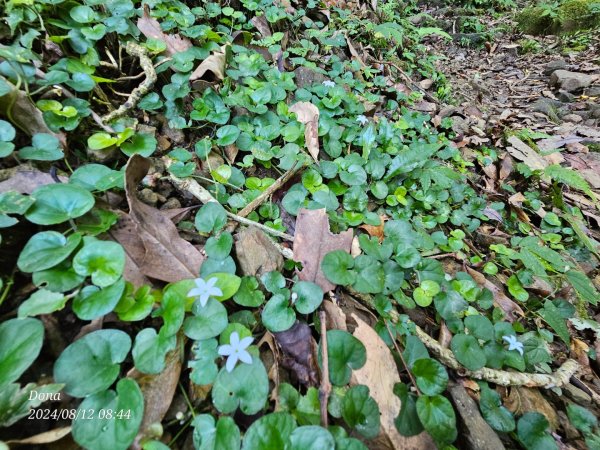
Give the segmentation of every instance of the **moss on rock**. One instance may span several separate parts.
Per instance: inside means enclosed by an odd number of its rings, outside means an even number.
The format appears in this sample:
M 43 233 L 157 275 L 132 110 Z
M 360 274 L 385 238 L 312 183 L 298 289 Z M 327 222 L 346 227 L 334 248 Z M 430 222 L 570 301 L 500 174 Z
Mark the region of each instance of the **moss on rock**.
M 540 6 L 532 6 L 524 8 L 516 17 L 519 29 L 525 33 L 534 35 L 553 34 L 560 34 L 578 30 L 594 28 L 600 26 L 600 4 L 598 0 L 565 0 L 561 4 L 553 15 L 545 14 L 546 9 Z

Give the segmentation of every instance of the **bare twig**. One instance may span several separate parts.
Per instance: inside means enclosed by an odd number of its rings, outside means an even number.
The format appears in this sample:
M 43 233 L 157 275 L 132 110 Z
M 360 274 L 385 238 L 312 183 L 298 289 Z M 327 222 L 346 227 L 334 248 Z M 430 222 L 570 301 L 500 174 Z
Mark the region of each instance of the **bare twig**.
M 172 175 L 169 175 L 169 180 L 179 189 L 188 192 L 204 204 L 217 201 L 209 192 L 196 181 L 192 179 L 182 179 Z M 237 222 L 250 226 L 254 226 L 269 234 L 289 241 L 293 241 L 293 236 L 262 224 L 237 215 L 228 211 L 226 211 L 227 216 Z M 167 168 L 173 163 L 169 158 L 163 158 L 164 161 Z
M 324 310 L 320 310 L 319 315 L 321 326 L 321 340 L 322 362 L 323 369 L 321 376 L 321 384 L 319 390 L 320 409 L 321 419 L 321 425 L 326 428 L 328 425 L 328 401 L 331 390 L 331 384 L 329 378 L 328 355 L 327 337 L 326 314 Z
M 390 329 L 389 324 L 386 320 L 384 320 L 388 333 L 401 360 L 405 368 L 413 386 L 414 386 L 418 394 L 421 395 L 421 393 L 414 377 L 410 368 L 406 362 L 402 353 Z
M 553 374 L 511 372 L 487 368 L 472 371 L 465 368 L 457 361 L 452 351 L 441 346 L 440 343 L 427 334 L 422 328 L 415 324 L 416 335 L 423 343 L 438 359 L 441 363 L 450 368 L 459 371 L 462 376 L 486 381 L 505 386 L 518 386 L 550 388 L 563 386 L 569 383 L 572 376 L 580 370 L 580 364 L 576 361 L 572 359 L 568 359 Z M 350 293 L 371 307 L 373 307 L 373 300 L 370 295 L 361 294 L 359 295 L 351 289 Z M 390 311 L 391 321 L 396 322 L 399 316 L 396 311 Z
M 126 51 L 129 55 L 138 57 L 141 66 L 146 76 L 145 80 L 137 87 L 133 89 L 127 101 L 116 110 L 109 113 L 101 119 L 105 123 L 122 116 L 135 107 L 140 99 L 150 90 L 156 81 L 157 75 L 151 60 L 147 55 L 147 50 L 134 42 L 130 41 L 125 47 Z

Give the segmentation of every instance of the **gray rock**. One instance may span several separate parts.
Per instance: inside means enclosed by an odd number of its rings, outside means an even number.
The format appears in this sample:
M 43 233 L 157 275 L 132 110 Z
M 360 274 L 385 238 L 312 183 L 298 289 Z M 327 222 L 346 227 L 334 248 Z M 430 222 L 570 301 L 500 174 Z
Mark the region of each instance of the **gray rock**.
M 551 87 L 560 88 L 568 92 L 575 92 L 587 87 L 598 78 L 595 76 L 576 72 L 572 72 L 564 70 L 556 70 L 551 75 L 549 84 Z
M 563 70 L 567 69 L 568 65 L 568 63 L 563 59 L 559 59 L 550 62 L 546 65 L 543 72 L 545 75 L 549 75 L 553 73 L 554 71 L 559 70 Z
M 562 120 L 565 121 L 575 123 L 579 123 L 583 121 L 583 119 L 580 115 L 574 114 L 568 114 L 564 116 L 563 115 Z
M 561 89 L 558 93 L 557 97 L 560 101 L 565 103 L 569 103 L 574 101 L 576 97 L 575 95 L 571 93 Z
M 295 82 L 299 89 L 314 84 L 321 84 L 327 78 L 322 74 L 313 69 L 307 67 L 301 66 L 294 70 L 295 76 Z
M 532 110 L 535 112 L 540 112 L 548 116 L 556 116 L 558 109 L 562 106 L 562 102 L 556 100 L 545 98 L 539 98 L 532 106 Z
M 600 86 L 593 86 L 586 90 L 586 95 L 587 95 L 591 97 L 600 97 Z

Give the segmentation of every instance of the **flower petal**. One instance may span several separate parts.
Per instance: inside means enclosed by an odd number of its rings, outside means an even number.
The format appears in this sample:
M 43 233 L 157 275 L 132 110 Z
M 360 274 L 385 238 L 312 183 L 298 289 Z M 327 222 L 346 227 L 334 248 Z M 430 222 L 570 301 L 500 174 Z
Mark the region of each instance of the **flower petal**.
M 220 288 L 216 287 L 212 287 L 207 291 L 210 296 L 222 296 L 223 294 L 222 290 Z
M 232 346 L 228 344 L 223 344 L 225 345 L 221 345 L 218 349 L 218 354 L 222 356 L 227 356 L 232 354 L 236 351 L 235 350 Z
M 240 338 L 239 340 L 239 335 L 237 331 L 233 331 L 230 335 L 230 343 L 232 347 L 236 349 L 239 348 Z
M 250 336 L 243 338 L 239 343 L 238 348 L 242 350 L 243 350 L 250 346 L 253 341 L 254 340 L 252 336 Z
M 227 372 L 231 372 L 234 368 L 236 364 L 238 359 L 237 355 L 234 354 L 234 355 L 229 356 L 226 363 L 226 368 Z
M 249 352 L 243 351 L 242 351 L 237 354 L 238 359 L 243 362 L 247 364 L 252 364 L 252 357 Z

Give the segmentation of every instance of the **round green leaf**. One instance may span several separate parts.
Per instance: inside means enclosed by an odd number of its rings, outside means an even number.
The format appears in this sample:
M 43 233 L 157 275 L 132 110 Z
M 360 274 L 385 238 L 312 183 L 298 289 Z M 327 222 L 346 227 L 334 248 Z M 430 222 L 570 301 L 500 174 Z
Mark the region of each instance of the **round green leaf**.
M 133 348 L 132 353 L 133 358 L 136 369 L 143 373 L 150 374 L 158 374 L 165 368 L 165 357 L 169 351 L 175 349 L 177 341 L 176 335 L 164 337 L 153 328 L 147 328 L 140 331 L 136 337 Z
M 490 320 L 486 317 L 478 314 L 478 315 L 467 316 L 464 321 L 465 326 L 468 328 L 470 334 L 481 340 L 486 342 L 492 340 L 494 337 L 494 330 L 493 325 Z
M 292 433 L 285 447 L 285 450 L 335 450 L 335 440 L 329 431 L 322 427 L 313 425 L 297 427 Z
M 226 327 L 228 322 L 227 311 L 225 307 L 217 300 L 210 298 L 203 308 L 198 300 L 194 302 L 193 309 L 194 316 L 187 317 L 183 326 L 185 335 L 194 340 L 201 340 L 211 338 L 220 334 Z
M 63 261 L 62 263 L 50 269 L 34 272 L 32 276 L 32 280 L 35 286 L 39 288 L 44 287 L 49 290 L 55 292 L 65 292 L 73 289 L 80 285 L 84 280 L 85 278 L 75 273 L 68 261 Z
M 118 377 L 120 370 L 120 363 L 124 361 L 131 347 L 131 339 L 127 334 L 121 331 L 111 329 L 94 331 L 77 340 L 66 348 L 59 357 L 54 366 L 54 378 L 56 382 L 65 384 L 65 392 L 74 397 L 84 397 L 107 389 Z
M 440 395 L 431 396 L 421 395 L 417 400 L 416 408 L 418 416 L 425 429 L 433 438 L 437 443 L 442 444 L 453 442 L 457 435 L 456 418 L 454 410 L 448 399 Z
M 507 433 L 513 431 L 515 428 L 515 421 L 511 412 L 507 408 L 503 406 L 500 396 L 497 392 L 484 385 L 481 390 L 480 401 L 480 409 L 483 417 L 494 430 Z
M 17 265 L 21 271 L 29 273 L 49 269 L 55 266 L 67 258 L 78 245 L 81 240 L 81 234 L 75 233 L 66 238 L 63 234 L 53 231 L 44 231 L 36 234 L 28 241 L 18 258 Z
M 334 385 L 343 386 L 349 382 L 351 374 L 351 369 L 358 369 L 364 365 L 366 361 L 366 350 L 362 342 L 348 332 L 341 330 L 329 330 L 327 333 L 328 355 L 330 380 Z
M 43 314 L 48 314 L 62 309 L 68 299 L 61 293 L 57 293 L 44 289 L 40 289 L 32 294 L 29 298 L 19 305 L 18 312 L 18 317 L 23 318 L 21 317 L 33 316 Z
M 224 146 L 232 144 L 236 141 L 240 134 L 240 129 L 233 125 L 225 125 L 217 130 L 216 136 L 218 138 L 216 142 L 219 146 Z
M 153 136 L 149 134 L 141 133 L 137 133 L 127 142 L 123 143 L 120 147 L 123 153 L 128 156 L 131 156 L 135 154 L 138 154 L 144 157 L 148 157 L 153 154 L 157 147 L 157 139 Z
M 427 293 L 423 288 L 419 287 L 417 287 L 413 292 L 413 298 L 416 304 L 422 307 L 426 307 L 430 305 L 433 301 L 433 297 L 427 294 Z
M 215 419 L 210 414 L 202 414 L 195 417 L 192 423 L 194 430 L 193 436 L 194 448 L 198 450 L 239 450 L 241 443 L 240 431 L 232 418 L 226 416 L 219 418 L 215 425 Z
M 72 427 L 72 434 L 75 441 L 83 447 L 89 450 L 126 450 L 136 437 L 144 415 L 144 399 L 140 388 L 136 382 L 128 377 L 117 382 L 116 391 L 110 390 L 100 392 L 85 399 L 80 405 Z M 90 419 L 89 412 L 94 410 L 94 418 Z M 100 418 L 100 411 L 104 411 L 104 417 Z
M 0 120 L 0 141 L 6 142 L 10 142 L 14 139 L 16 135 L 16 131 L 12 124 L 4 120 Z
M 458 361 L 465 367 L 470 370 L 477 370 L 485 366 L 486 362 L 486 357 L 483 350 L 474 336 L 463 334 L 454 335 L 451 341 L 451 349 Z
M 241 279 L 241 284 L 239 289 L 233 298 L 234 302 L 238 304 L 238 305 L 255 308 L 263 304 L 265 297 L 263 292 L 259 288 L 259 281 L 254 277 L 246 276 Z
M 261 317 L 264 325 L 270 332 L 279 332 L 288 330 L 294 323 L 296 319 L 295 313 L 290 306 L 290 301 L 280 294 L 277 294 L 272 296 L 263 309 Z
M 297 425 L 294 419 L 290 414 L 282 412 L 275 412 L 264 416 L 252 423 L 245 434 L 242 447 L 243 450 L 283 449 L 290 436 Z
M 0 324 L 0 386 L 4 386 L 18 379 L 26 369 L 30 366 L 40 353 L 43 344 L 44 336 L 44 327 L 41 321 L 30 318 L 18 319 L 10 319 Z
M 198 231 L 205 233 L 217 232 L 223 228 L 227 221 L 227 217 L 226 212 L 222 205 L 216 202 L 210 202 L 202 206 L 196 215 L 195 220 L 195 226 Z
M 342 250 L 337 250 L 327 254 L 323 259 L 321 265 L 321 269 L 329 281 L 336 284 L 343 285 L 352 285 L 356 280 L 356 276 L 355 272 L 351 270 L 354 266 L 354 260 L 350 254 Z
M 104 132 L 100 132 L 92 135 L 88 138 L 87 143 L 88 147 L 92 150 L 99 150 L 110 147 L 114 145 L 118 142 L 118 138 L 112 136 L 108 133 Z
M 371 439 L 375 437 L 379 434 L 380 424 L 380 412 L 377 404 L 373 398 L 369 396 L 369 387 L 362 385 L 358 385 L 350 388 L 344 397 L 342 404 L 342 416 L 347 424 L 352 428 L 357 430 L 360 434 L 366 438 Z
M 448 382 L 448 375 L 446 369 L 436 360 L 429 358 L 415 360 L 412 370 L 415 377 L 417 385 L 423 394 L 429 395 L 433 395 L 441 393 L 445 390 Z
M 81 24 L 89 23 L 95 20 L 96 16 L 95 12 L 91 7 L 87 6 L 79 5 L 81 6 L 76 6 L 71 9 L 69 13 L 72 19 Z
M 77 317 L 83 320 L 93 320 L 109 313 L 117 306 L 125 289 L 125 281 L 121 277 L 117 282 L 107 287 L 100 289 L 95 286 L 87 286 L 77 295 L 73 301 L 72 307 Z
M 216 286 L 224 293 L 220 296 L 214 296 L 215 299 L 221 302 L 230 298 L 237 292 L 240 287 L 241 283 L 241 278 L 231 273 L 218 272 L 216 273 L 212 273 L 206 277 L 208 279 L 217 278 Z
M 86 237 L 84 240 L 84 247 L 73 257 L 73 268 L 78 275 L 87 276 L 91 276 L 92 281 L 96 286 L 105 287 L 115 283 L 122 275 L 125 265 L 125 252 L 122 246 L 116 242 L 99 240 L 91 237 Z
M 296 310 L 302 314 L 309 314 L 315 311 L 321 304 L 323 300 L 323 292 L 320 286 L 312 282 L 306 281 L 298 281 L 292 289 L 292 295 L 296 294 L 295 306 Z
M 36 224 L 43 225 L 51 225 L 61 223 L 71 219 L 79 217 L 89 211 L 93 206 L 95 201 L 93 196 L 86 190 L 77 186 L 67 184 L 57 183 L 39 187 L 31 194 L 36 201 L 25 215 L 27 219 Z
M 212 390 L 212 397 L 214 406 L 223 414 L 228 414 L 232 413 L 239 407 L 242 413 L 249 415 L 255 414 L 264 408 L 269 392 L 269 383 L 267 373 L 259 357 L 253 355 L 252 364 L 238 364 L 231 372 L 227 372 L 225 368 L 222 368 L 216 378 Z
M 527 450 L 554 450 L 558 449 L 557 443 L 550 433 L 548 420 L 541 413 L 535 412 L 526 412 L 519 420 L 517 424 L 517 435 Z

